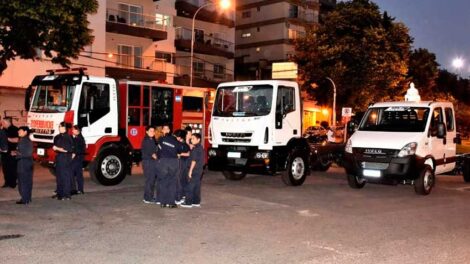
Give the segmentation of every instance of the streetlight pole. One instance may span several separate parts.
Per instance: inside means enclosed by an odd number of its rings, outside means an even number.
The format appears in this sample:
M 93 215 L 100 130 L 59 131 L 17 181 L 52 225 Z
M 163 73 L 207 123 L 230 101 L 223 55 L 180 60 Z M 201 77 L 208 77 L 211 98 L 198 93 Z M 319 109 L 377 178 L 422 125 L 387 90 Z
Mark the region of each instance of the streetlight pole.
M 330 81 L 333 87 L 333 100 L 332 121 L 332 125 L 335 126 L 336 126 L 336 87 L 334 82 L 331 78 L 327 77 L 325 78 Z
M 195 33 L 195 20 L 198 13 L 204 8 L 210 5 L 212 5 L 215 3 L 211 2 L 206 2 L 206 3 L 200 6 L 196 11 L 193 16 L 192 21 L 191 41 L 191 45 L 190 64 L 190 87 L 193 87 L 193 69 L 194 53 Z

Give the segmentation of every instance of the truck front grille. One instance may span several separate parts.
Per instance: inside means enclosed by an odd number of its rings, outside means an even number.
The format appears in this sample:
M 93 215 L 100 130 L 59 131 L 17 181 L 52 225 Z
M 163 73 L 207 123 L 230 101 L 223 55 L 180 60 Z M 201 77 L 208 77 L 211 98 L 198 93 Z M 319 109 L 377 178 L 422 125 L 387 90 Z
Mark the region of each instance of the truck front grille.
M 233 143 L 250 143 L 251 141 L 252 133 L 238 133 L 226 132 L 222 132 L 221 134 L 222 138 L 222 142 Z
M 362 162 L 361 164 L 363 169 L 381 170 L 385 170 L 388 169 L 389 165 L 389 163 L 385 163 L 369 162 Z

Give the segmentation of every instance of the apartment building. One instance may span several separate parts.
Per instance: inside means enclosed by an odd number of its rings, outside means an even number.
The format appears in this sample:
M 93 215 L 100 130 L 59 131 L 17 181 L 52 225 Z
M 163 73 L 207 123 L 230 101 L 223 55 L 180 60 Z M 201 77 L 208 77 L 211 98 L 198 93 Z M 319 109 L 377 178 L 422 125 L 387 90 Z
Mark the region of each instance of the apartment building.
M 236 18 L 236 38 L 235 56 L 236 80 L 255 79 L 271 79 L 272 70 L 271 66 L 273 62 L 285 62 L 290 60 L 291 56 L 295 53 L 294 40 L 305 35 L 307 27 L 314 27 L 319 24 L 320 12 L 331 10 L 337 2 L 333 0 L 273 0 L 269 1 L 253 0 L 239 0 L 237 5 Z
M 195 21 L 194 40 L 195 40 L 193 62 L 193 86 L 210 87 L 215 87 L 221 82 L 233 80 L 234 72 L 235 32 L 234 9 L 222 11 L 215 3 L 218 1 L 214 1 L 210 4 L 202 8 L 197 14 Z M 206 5 L 208 1 L 204 0 L 175 0 L 175 8 L 177 13 L 174 22 L 175 32 L 176 64 L 175 84 L 184 85 L 190 85 L 191 57 L 192 22 L 195 13 L 202 5 Z M 235 5 L 235 0 L 233 0 L 233 5 Z

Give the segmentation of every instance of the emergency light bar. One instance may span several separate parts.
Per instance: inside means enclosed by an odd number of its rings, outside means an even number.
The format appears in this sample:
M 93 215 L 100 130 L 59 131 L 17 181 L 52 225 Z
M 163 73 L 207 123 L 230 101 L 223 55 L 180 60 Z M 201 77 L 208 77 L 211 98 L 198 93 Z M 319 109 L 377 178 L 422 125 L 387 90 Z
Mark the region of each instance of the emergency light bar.
M 84 72 L 87 71 L 87 68 L 83 67 L 80 67 L 76 68 L 72 68 L 54 69 L 50 69 L 45 71 L 51 75 L 52 75 L 56 73 L 69 72 L 79 72 L 79 73 L 84 75 Z

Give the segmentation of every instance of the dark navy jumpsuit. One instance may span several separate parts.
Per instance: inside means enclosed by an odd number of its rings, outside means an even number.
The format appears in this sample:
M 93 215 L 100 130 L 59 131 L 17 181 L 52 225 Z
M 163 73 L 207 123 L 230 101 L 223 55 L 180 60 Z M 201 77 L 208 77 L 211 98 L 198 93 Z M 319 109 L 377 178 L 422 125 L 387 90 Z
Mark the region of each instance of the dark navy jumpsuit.
M 84 191 L 83 165 L 84 158 L 86 150 L 86 144 L 84 138 L 81 133 L 79 135 L 71 137 L 73 138 L 74 147 L 73 152 L 75 156 L 72 160 L 71 164 L 72 172 L 72 183 L 71 187 L 73 191 L 77 191 L 83 193 Z
M 30 139 L 26 136 L 21 138 L 18 142 L 16 160 L 17 158 L 18 187 L 19 192 L 23 203 L 30 203 L 31 201 L 33 180 L 33 145 Z
M 57 185 L 57 194 L 58 198 L 69 198 L 71 194 L 71 180 L 72 176 L 71 169 L 71 164 L 73 148 L 73 141 L 69 134 L 65 133 L 61 133 L 54 137 L 54 146 L 62 148 L 67 151 L 66 153 L 62 152 L 56 152 L 55 166 Z
M 187 179 L 188 173 L 188 165 L 189 157 L 181 156 L 180 157 L 179 163 L 178 182 L 177 187 L 176 200 L 180 200 L 183 198 L 185 189 L 188 181 Z M 188 144 L 186 142 L 182 142 L 182 152 L 180 153 L 185 153 L 190 152 L 190 148 Z
M 201 144 L 198 144 L 191 150 L 191 154 L 189 160 L 189 166 L 193 160 L 196 162 L 195 166 L 193 169 L 192 173 L 187 185 L 185 194 L 186 194 L 185 204 L 200 204 L 201 200 L 201 181 L 203 172 L 204 164 L 204 153 L 203 148 Z M 189 174 L 189 167 L 188 169 Z
M 174 136 L 170 135 L 166 135 L 159 139 L 158 143 L 157 156 L 158 156 L 157 167 L 158 190 L 160 191 L 158 198 L 162 205 L 175 205 L 176 189 L 178 169 L 179 163 L 178 159 L 178 155 L 182 149 L 181 144 Z
M 17 143 L 12 143 L 7 140 L 8 149 L 6 153 L 2 153 L 2 168 L 4 176 L 5 182 L 5 186 L 12 187 L 10 188 L 15 188 L 17 184 L 17 162 L 16 157 L 11 155 L 11 151 L 15 151 L 17 148 Z M 8 128 L 4 129 L 7 138 L 18 138 L 18 129 L 16 126 L 10 125 Z
M 154 137 L 145 136 L 143 140 L 141 145 L 142 159 L 143 171 L 145 178 L 144 196 L 144 200 L 150 202 L 156 202 L 158 193 L 156 193 L 156 160 L 151 156 L 157 153 L 157 148 Z

